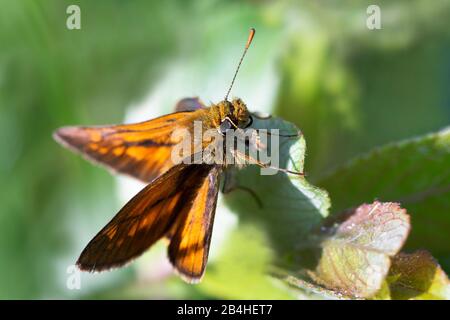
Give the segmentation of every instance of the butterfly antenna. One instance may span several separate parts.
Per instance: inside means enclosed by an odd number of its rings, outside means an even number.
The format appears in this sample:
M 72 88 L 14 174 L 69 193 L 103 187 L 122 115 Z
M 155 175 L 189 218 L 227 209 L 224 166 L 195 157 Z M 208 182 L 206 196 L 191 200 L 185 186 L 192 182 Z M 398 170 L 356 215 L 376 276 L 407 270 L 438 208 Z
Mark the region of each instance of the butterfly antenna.
M 255 29 L 251 27 L 248 39 L 244 50 L 234 75 L 230 86 L 227 92 L 224 100 L 227 101 L 228 97 L 230 93 L 234 83 L 239 70 L 243 60 L 245 56 L 252 41 L 255 34 Z

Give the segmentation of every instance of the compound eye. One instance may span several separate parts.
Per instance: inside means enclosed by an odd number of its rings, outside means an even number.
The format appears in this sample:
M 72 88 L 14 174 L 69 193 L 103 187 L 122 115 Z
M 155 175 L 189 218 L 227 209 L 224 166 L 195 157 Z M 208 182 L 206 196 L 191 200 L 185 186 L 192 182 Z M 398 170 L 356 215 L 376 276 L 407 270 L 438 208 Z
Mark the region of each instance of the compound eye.
M 230 120 L 226 118 L 227 119 L 224 119 L 220 125 L 219 130 L 222 135 L 225 135 L 227 130 L 231 130 L 233 127 Z

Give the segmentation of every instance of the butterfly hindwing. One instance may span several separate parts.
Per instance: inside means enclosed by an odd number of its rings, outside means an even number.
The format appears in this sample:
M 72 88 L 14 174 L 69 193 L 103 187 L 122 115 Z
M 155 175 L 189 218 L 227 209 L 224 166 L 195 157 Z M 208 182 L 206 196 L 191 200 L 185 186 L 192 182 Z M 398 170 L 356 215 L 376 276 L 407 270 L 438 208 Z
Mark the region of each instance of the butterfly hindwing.
M 169 232 L 186 211 L 191 211 L 191 207 L 197 205 L 196 200 L 200 191 L 204 188 L 204 182 L 209 176 L 211 170 L 216 167 L 205 165 L 190 165 L 180 164 L 173 167 L 144 188 L 123 207 L 119 212 L 89 243 L 83 251 L 77 263 L 81 270 L 94 271 L 100 271 L 122 266 L 140 255 L 153 244 Z
M 170 241 L 168 250 L 169 258 L 174 267 L 184 280 L 192 283 L 199 282 L 204 273 L 207 262 L 216 206 L 219 187 L 219 181 L 221 170 L 220 166 L 214 166 L 203 181 L 197 192 L 196 196 L 193 200 L 193 205 L 184 209 L 169 235 Z

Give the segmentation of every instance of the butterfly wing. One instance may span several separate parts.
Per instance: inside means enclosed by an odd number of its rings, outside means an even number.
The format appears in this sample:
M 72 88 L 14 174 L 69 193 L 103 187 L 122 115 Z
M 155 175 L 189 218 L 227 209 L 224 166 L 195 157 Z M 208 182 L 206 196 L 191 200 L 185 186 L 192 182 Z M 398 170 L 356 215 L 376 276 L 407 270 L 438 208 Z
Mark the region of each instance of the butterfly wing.
M 193 112 L 177 112 L 141 123 L 111 126 L 91 127 L 64 127 L 57 130 L 54 134 L 54 138 L 63 145 L 84 155 L 89 159 L 106 166 L 114 171 L 130 175 L 145 182 L 149 182 L 173 166 L 171 159 L 171 149 L 177 142 L 171 134 L 177 129 L 189 127 L 193 119 L 197 117 Z
M 194 111 L 200 109 L 205 109 L 206 107 L 200 100 L 197 96 L 193 98 L 185 98 L 179 101 L 176 106 L 176 110 L 177 112 L 186 111 Z
M 192 283 L 199 282 L 204 273 L 207 262 L 217 200 L 221 168 L 214 165 L 198 190 L 192 206 L 183 210 L 181 217 L 173 227 L 170 233 L 170 242 L 168 252 L 170 261 L 182 278 L 188 282 Z
M 81 270 L 92 271 L 100 271 L 122 266 L 140 255 L 158 240 L 166 235 L 178 222 L 181 217 L 184 221 L 185 212 L 190 212 L 193 207 L 201 204 L 196 200 L 199 196 L 210 173 L 215 167 L 206 165 L 187 165 L 181 164 L 175 166 L 161 176 L 156 179 L 142 190 L 123 207 L 119 212 L 89 243 L 79 257 L 77 264 Z

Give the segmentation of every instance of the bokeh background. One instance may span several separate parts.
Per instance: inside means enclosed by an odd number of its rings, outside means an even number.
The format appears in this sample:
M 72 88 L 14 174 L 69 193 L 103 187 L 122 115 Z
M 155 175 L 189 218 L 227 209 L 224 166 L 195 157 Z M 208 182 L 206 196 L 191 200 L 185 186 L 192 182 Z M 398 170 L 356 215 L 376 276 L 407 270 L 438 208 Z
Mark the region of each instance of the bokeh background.
M 188 286 L 171 274 L 162 243 L 127 268 L 103 274 L 81 275 L 81 290 L 69 290 L 66 285 L 68 277 L 67 268 L 72 265 L 87 242 L 113 215 L 140 186 L 125 178 L 118 178 L 61 148 L 52 138 L 52 131 L 60 126 L 72 124 L 95 125 L 147 119 L 170 111 L 178 99 L 188 96 L 199 96 L 206 102 L 219 101 L 225 94 L 251 26 L 258 31 L 231 94 L 244 99 L 251 110 L 271 112 L 297 124 L 304 133 L 308 146 L 306 170 L 313 182 L 354 156 L 389 142 L 437 131 L 450 124 L 450 6 L 449 0 L 343 1 L 230 1 L 206 0 L 132 1 L 0 0 L 0 298 L 216 298 L 241 297 L 244 290 L 248 297 L 276 297 L 257 287 L 218 290 L 217 284 L 233 278 L 233 265 L 213 285 L 207 278 L 201 286 Z M 219 239 L 212 244 L 218 251 L 227 241 L 227 229 L 237 227 L 238 218 L 230 214 L 214 227 Z M 366 26 L 368 4 L 377 4 L 381 7 L 382 30 L 369 30 Z M 81 30 L 68 30 L 66 8 L 73 3 L 81 7 Z M 209 268 L 214 269 L 222 260 L 213 256 Z

